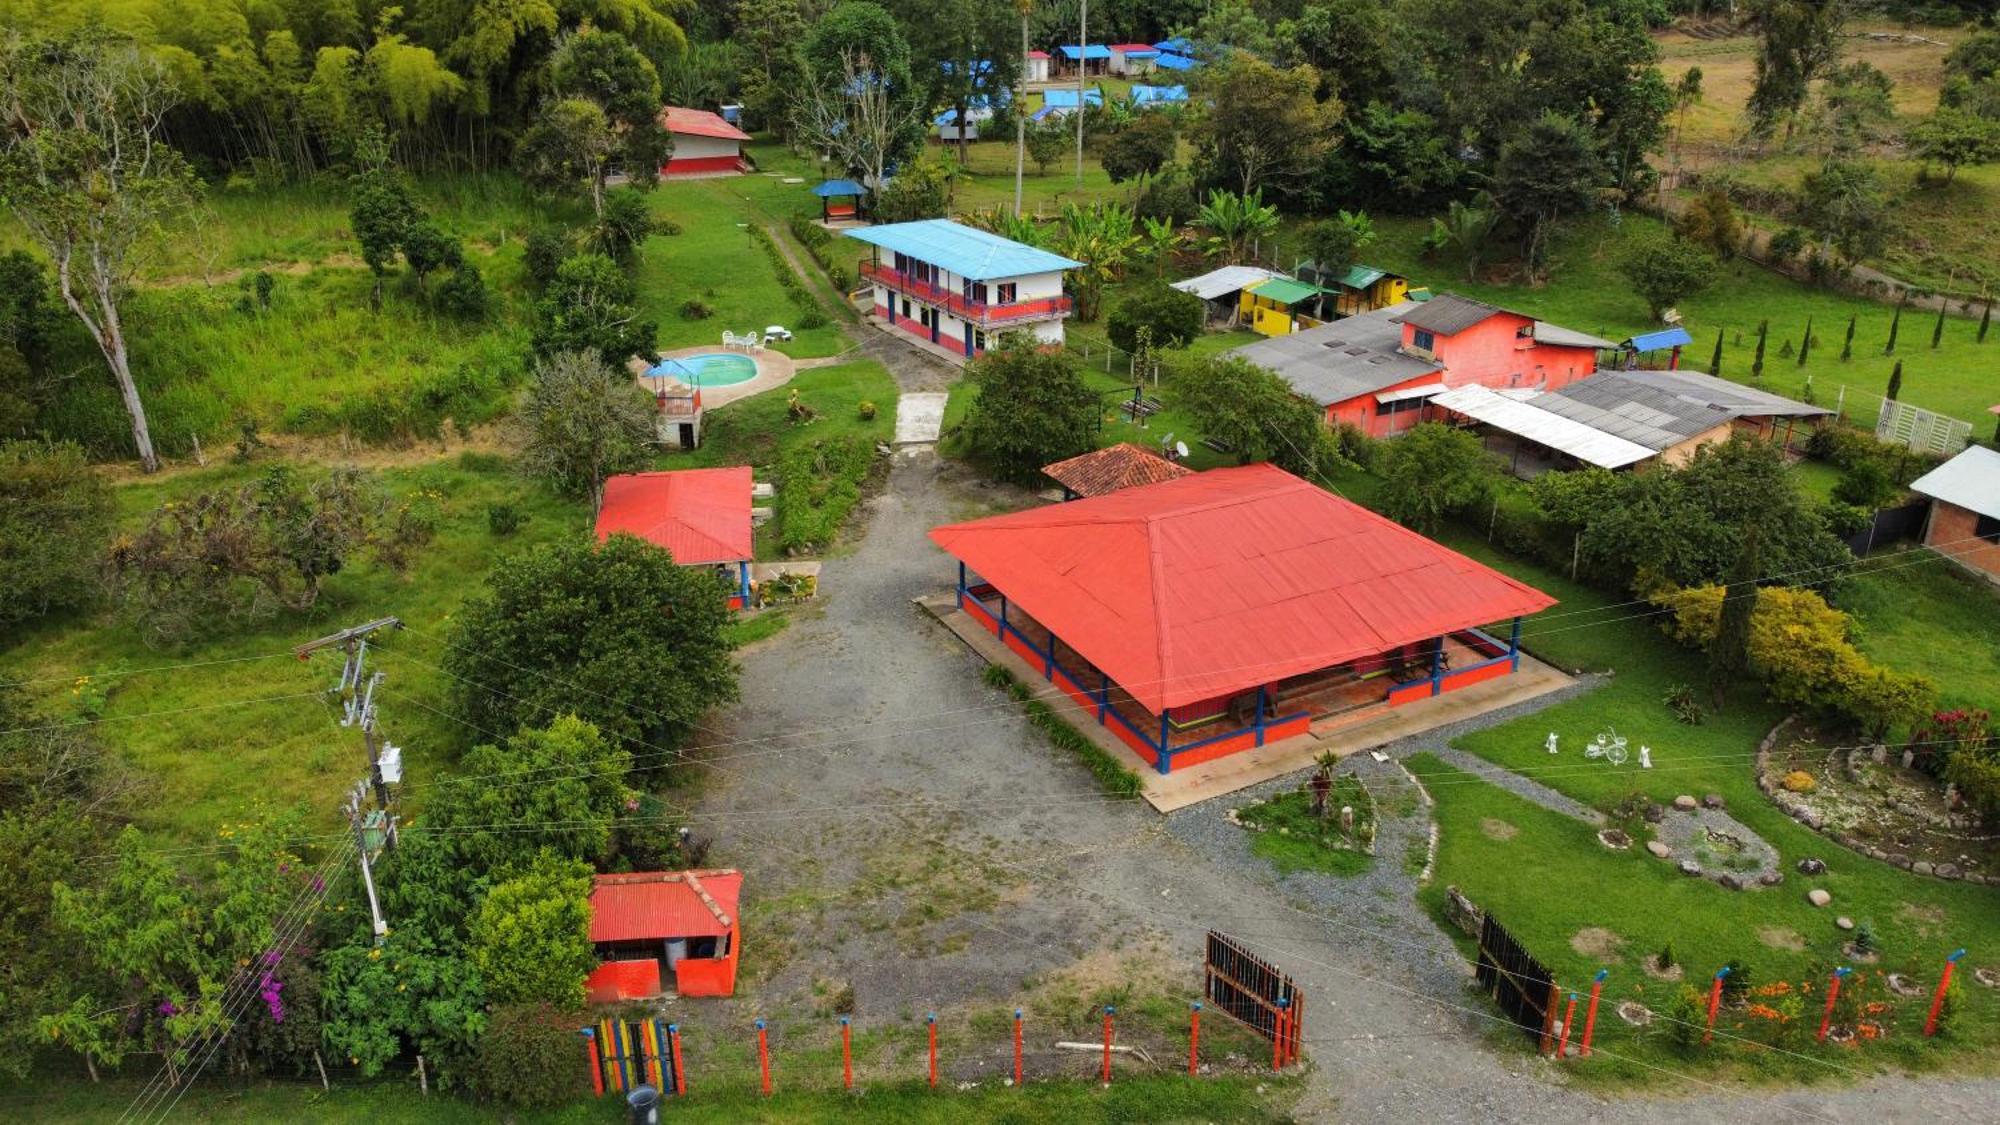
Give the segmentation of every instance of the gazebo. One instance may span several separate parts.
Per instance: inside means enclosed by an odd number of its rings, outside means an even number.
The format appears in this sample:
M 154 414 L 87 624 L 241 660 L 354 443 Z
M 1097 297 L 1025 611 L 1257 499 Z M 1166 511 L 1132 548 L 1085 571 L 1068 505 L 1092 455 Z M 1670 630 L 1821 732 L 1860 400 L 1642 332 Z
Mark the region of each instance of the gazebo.
M 1678 370 L 1683 348 L 1693 343 L 1691 334 L 1683 327 L 1677 325 L 1669 328 L 1630 337 L 1619 344 L 1621 367 L 1633 369 L 1639 366 L 1641 356 L 1651 352 L 1670 351 L 1667 370 Z
M 1400 706 L 1510 674 L 1519 668 L 1520 619 L 1554 604 L 1550 596 L 1267 463 L 1204 472 L 1099 496 L 935 528 L 930 538 L 960 563 L 956 603 L 965 614 L 1068 695 L 1147 764 L 1163 774 L 1307 732 L 1318 718 Z M 1509 622 L 1505 640 L 1482 629 L 1493 622 Z
M 754 556 L 752 508 L 753 473 L 749 466 L 636 473 L 606 479 L 594 530 L 599 543 L 618 533 L 630 534 L 669 550 L 680 566 L 709 566 L 730 577 L 729 607 L 745 609 L 750 601 L 750 564 Z
M 860 215 L 860 204 L 867 191 L 860 183 L 846 179 L 826 180 L 813 188 L 811 192 L 821 200 L 823 222 L 858 219 Z M 838 198 L 849 202 L 834 203 Z

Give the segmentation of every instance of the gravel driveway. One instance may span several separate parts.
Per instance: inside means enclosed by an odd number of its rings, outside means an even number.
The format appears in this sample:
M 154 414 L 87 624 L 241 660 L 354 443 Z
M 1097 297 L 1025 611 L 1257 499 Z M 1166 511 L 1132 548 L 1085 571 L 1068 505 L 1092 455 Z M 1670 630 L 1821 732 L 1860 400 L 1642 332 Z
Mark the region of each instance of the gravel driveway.
M 1220 831 L 1216 804 L 1162 819 L 1142 804 L 1103 799 L 1086 773 L 1025 723 L 1017 707 L 980 681 L 980 661 L 911 603 L 953 581 L 956 568 L 924 538 L 928 527 L 1024 502 L 927 450 L 897 454 L 886 489 L 866 506 L 866 532 L 852 553 L 825 561 L 820 605 L 772 639 L 743 653 L 743 702 L 721 719 L 710 773 L 693 808 L 699 830 L 716 838 L 716 860 L 746 869 L 745 998 L 680 1013 L 691 1027 L 735 1028 L 753 1015 L 771 1016 L 781 1060 L 788 1030 L 851 1005 L 857 1030 L 1006 1007 L 1067 971 L 1123 982 L 1148 973 L 1153 984 L 1193 997 L 1202 935 L 1212 926 L 1237 936 L 1293 974 L 1307 994 L 1309 1075 L 1300 1118 L 1374 1121 L 1669 1120 L 1768 1122 L 1793 1115 L 1842 1121 L 1993 1120 L 2000 1112 L 1995 1082 L 1883 1079 L 1852 1088 L 1791 1093 L 1746 1092 L 1687 1081 L 1666 1087 L 1675 1096 L 1608 1100 L 1564 1088 L 1550 1063 L 1487 1046 L 1492 1014 L 1465 991 L 1466 972 L 1447 941 L 1411 901 L 1405 848 L 1429 829 L 1421 809 L 1386 826 L 1375 873 L 1353 880 L 1277 876 L 1249 854 L 1241 833 Z M 936 372 L 884 355 L 908 389 L 936 389 Z

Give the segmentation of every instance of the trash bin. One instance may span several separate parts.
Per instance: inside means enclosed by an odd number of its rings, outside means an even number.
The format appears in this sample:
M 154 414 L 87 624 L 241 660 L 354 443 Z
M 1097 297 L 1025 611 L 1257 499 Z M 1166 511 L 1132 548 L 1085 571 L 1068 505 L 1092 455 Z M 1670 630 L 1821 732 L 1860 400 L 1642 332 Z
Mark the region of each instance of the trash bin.
M 660 1119 L 659 1108 L 660 1093 L 651 1084 L 641 1084 L 630 1091 L 627 1096 L 629 1125 L 657 1125 Z

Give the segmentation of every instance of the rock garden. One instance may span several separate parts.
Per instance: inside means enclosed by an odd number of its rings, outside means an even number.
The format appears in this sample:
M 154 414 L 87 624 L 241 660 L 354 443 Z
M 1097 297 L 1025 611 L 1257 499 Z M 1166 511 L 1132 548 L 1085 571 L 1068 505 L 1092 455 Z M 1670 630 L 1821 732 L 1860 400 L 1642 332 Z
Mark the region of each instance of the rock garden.
M 1732 890 L 1774 886 L 1783 881 L 1778 851 L 1747 826 L 1728 814 L 1723 796 L 1682 794 L 1664 806 L 1638 793 L 1616 808 L 1613 815 L 1624 822 L 1649 826 L 1652 838 L 1645 842 L 1646 851 L 1658 859 L 1674 863 L 1685 876 L 1708 879 Z M 1599 833 L 1599 841 L 1609 847 L 1621 847 L 1629 832 L 1612 828 Z
M 1333 773 L 1334 760 L 1328 755 L 1298 788 L 1227 811 L 1225 819 L 1260 836 L 1255 849 L 1285 869 L 1312 869 L 1347 875 L 1367 868 L 1374 856 L 1377 827 L 1377 803 L 1365 783 L 1355 775 Z

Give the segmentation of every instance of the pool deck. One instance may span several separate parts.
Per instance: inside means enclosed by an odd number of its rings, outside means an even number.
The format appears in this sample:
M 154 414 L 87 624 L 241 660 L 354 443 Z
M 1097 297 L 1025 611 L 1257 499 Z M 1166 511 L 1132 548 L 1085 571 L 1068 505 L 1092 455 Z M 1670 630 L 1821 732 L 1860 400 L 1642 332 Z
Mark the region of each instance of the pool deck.
M 662 360 L 683 359 L 695 356 L 721 354 L 749 358 L 757 365 L 757 375 L 740 383 L 701 388 L 702 409 L 711 410 L 785 384 L 791 380 L 800 366 L 792 358 L 769 347 L 752 352 L 717 344 L 696 346 L 660 352 L 657 359 L 650 361 L 640 357 L 633 357 L 627 365 L 635 378 L 650 389 L 646 381 L 648 371 Z

